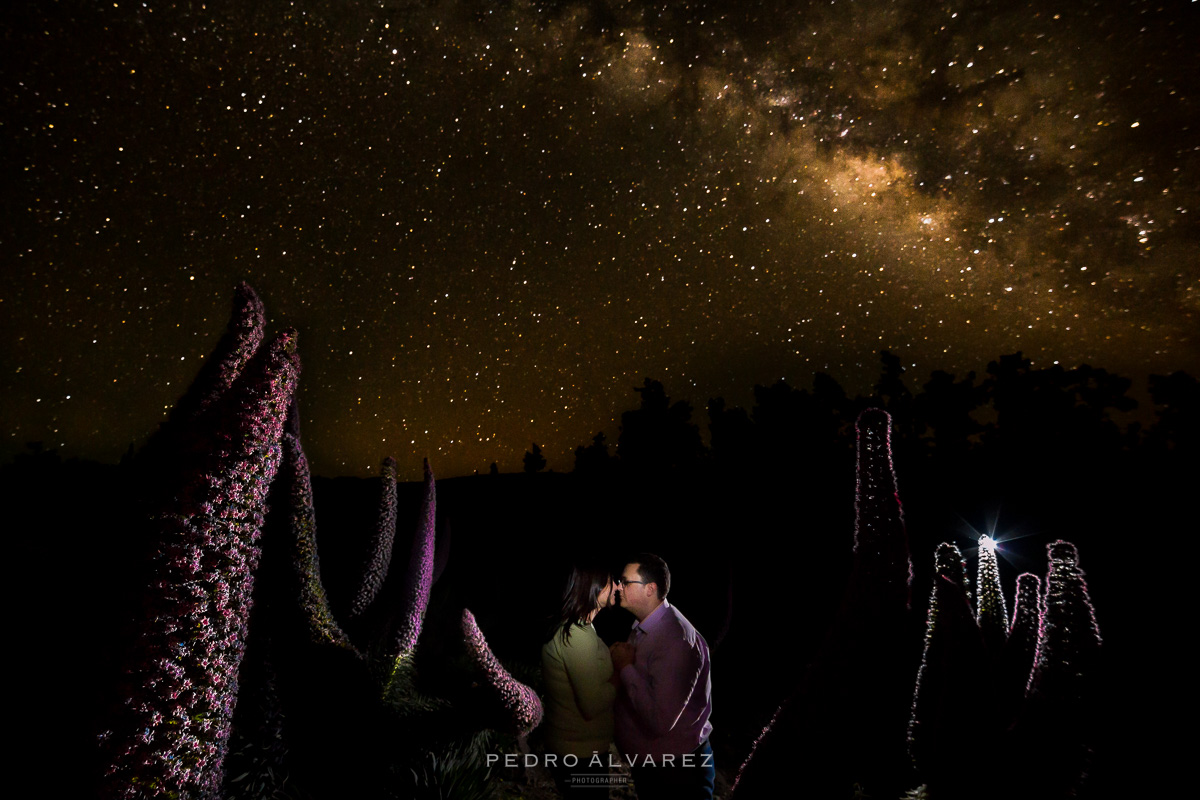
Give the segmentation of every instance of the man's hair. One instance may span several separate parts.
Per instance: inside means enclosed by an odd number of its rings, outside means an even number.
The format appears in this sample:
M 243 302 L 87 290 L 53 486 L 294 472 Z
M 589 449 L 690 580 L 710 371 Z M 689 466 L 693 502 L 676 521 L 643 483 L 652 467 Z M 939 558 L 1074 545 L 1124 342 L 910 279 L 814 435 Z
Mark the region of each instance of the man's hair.
M 657 555 L 650 553 L 640 553 L 629 559 L 629 563 L 638 563 L 638 571 L 640 578 L 648 583 L 652 582 L 656 584 L 657 590 L 657 595 L 660 600 L 666 598 L 670 588 L 670 571 L 665 561 Z

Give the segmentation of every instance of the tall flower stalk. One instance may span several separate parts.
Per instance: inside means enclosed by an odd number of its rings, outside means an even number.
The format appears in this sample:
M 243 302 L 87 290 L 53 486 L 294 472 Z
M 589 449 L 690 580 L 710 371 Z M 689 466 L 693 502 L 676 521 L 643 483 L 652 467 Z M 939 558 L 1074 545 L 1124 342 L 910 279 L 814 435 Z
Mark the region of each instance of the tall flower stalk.
M 491 651 L 471 611 L 464 609 L 462 619 L 462 628 L 469 654 L 484 678 L 486 683 L 497 696 L 504 710 L 510 731 L 520 736 L 528 734 L 540 723 L 543 715 L 543 708 L 539 697 L 532 689 L 517 681 L 507 672 Z
M 1000 669 L 1001 691 L 1004 698 L 1003 707 L 1018 710 L 1025 693 L 1035 656 L 1039 630 L 1040 604 L 1040 582 L 1038 577 L 1030 572 L 1018 576 L 1012 623 L 1003 652 Z
M 399 622 L 391 639 L 387 652 L 393 661 L 384 694 L 394 694 L 398 687 L 411 685 L 412 660 L 423 625 L 433 581 L 436 532 L 436 488 L 433 474 L 426 458 L 424 462 L 424 488 L 417 529 L 414 538 L 402 594 Z
M 908 732 L 909 751 L 922 776 L 932 788 L 941 790 L 951 797 L 978 796 L 980 788 L 976 762 L 971 756 L 981 744 L 980 730 L 988 722 L 980 703 L 990 710 L 990 689 L 987 685 L 983 642 L 965 591 L 966 567 L 958 547 L 942 542 L 935 553 L 935 572 L 927 619 L 924 653 L 917 677 Z
M 856 592 L 876 594 L 891 610 L 908 608 L 911 600 L 912 567 L 892 457 L 890 416 L 880 409 L 867 409 L 860 414 L 856 423 L 857 439 L 857 454 L 854 547 L 855 565 L 858 581 Z
M 985 642 L 994 657 L 1001 653 L 1007 636 L 1009 625 L 1005 600 L 1001 587 L 996 549 L 996 543 L 989 535 L 980 536 L 978 552 L 977 579 L 978 593 L 976 618 Z
M 1084 575 L 1078 564 L 1078 551 L 1073 544 L 1061 540 L 1048 544 L 1049 567 L 1042 599 L 1037 644 L 1021 719 L 1017 722 L 1017 746 L 1025 749 L 1019 761 L 1026 774 L 1023 795 L 1038 798 L 1075 796 L 1083 785 L 1092 756 L 1089 744 L 1100 712 L 1094 704 L 1102 641 Z
M 1048 545 L 1049 569 L 1046 580 L 1046 592 L 1042 599 L 1037 646 L 1027 692 L 1029 696 L 1045 696 L 1078 699 L 1093 671 L 1099 656 L 1102 640 L 1084 575 L 1078 563 L 1078 553 L 1074 544 L 1059 540 Z
M 107 796 L 126 798 L 213 798 L 220 792 L 246 632 L 267 493 L 280 462 L 283 421 L 300 372 L 295 333 L 288 330 L 257 353 L 215 409 L 220 416 L 205 466 L 194 474 L 172 508 L 158 518 L 162 544 L 152 558 L 153 582 L 139 643 L 140 657 L 130 676 L 132 686 L 124 717 L 105 736 L 113 757 L 104 782 Z
M 283 463 L 280 476 L 286 489 L 289 502 L 289 526 L 293 540 L 294 570 L 299 580 L 300 602 L 309 640 L 315 643 L 328 643 L 354 652 L 354 646 L 333 615 L 321 577 L 316 534 L 316 522 L 309 465 L 297 434 L 288 433 L 283 436 Z
M 352 619 L 362 617 L 375 599 L 383 585 L 390 565 L 396 530 L 397 498 L 396 471 L 396 461 L 390 456 L 383 460 L 381 467 L 381 496 L 377 525 L 370 540 L 360 583 L 351 605 L 350 614 Z

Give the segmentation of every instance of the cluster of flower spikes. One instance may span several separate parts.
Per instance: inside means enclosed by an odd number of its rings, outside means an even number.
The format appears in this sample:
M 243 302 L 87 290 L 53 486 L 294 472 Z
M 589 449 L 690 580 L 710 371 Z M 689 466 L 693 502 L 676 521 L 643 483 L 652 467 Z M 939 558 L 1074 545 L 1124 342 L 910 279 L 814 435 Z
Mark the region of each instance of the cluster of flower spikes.
M 202 467 L 192 475 L 175 506 L 159 517 L 162 542 L 152 561 L 154 579 L 150 591 L 150 607 L 139 641 L 142 651 L 131 676 L 134 689 L 127 701 L 127 717 L 105 737 L 114 757 L 105 778 L 105 793 L 112 797 L 210 798 L 219 794 L 238 683 L 267 493 L 280 462 L 283 422 L 300 373 L 295 333 L 289 330 L 258 350 L 232 382 L 223 371 L 216 378 L 230 387 L 199 416 L 208 417 L 213 445 Z M 248 303 L 249 312 L 261 328 L 261 304 Z M 250 343 L 257 337 L 245 334 L 239 341 Z
M 471 611 L 464 609 L 462 619 L 462 628 L 468 650 L 476 666 L 483 675 L 487 685 L 497 694 L 509 720 L 511 732 L 520 735 L 529 734 L 540 722 L 543 715 L 543 708 L 539 697 L 532 689 L 516 680 L 506 671 L 491 651 Z
M 397 505 L 397 491 L 396 462 L 390 455 L 384 459 L 381 465 L 381 496 L 377 525 L 370 540 L 360 583 L 352 602 L 350 612 L 351 619 L 359 618 L 368 610 L 382 588 L 390 566 L 396 531 Z

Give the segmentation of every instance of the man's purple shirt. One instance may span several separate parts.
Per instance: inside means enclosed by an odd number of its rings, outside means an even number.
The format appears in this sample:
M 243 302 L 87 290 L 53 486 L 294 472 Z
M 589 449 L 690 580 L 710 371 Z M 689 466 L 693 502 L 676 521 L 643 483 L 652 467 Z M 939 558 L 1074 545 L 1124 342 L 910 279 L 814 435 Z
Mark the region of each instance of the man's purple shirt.
M 656 760 L 665 753 L 680 755 L 693 752 L 711 733 L 711 684 L 709 650 L 704 639 L 680 612 L 665 601 L 642 622 L 634 624 L 631 642 L 637 648 L 634 662 L 620 670 L 621 687 L 614 710 L 615 736 L 619 751 L 626 755 L 654 756 Z

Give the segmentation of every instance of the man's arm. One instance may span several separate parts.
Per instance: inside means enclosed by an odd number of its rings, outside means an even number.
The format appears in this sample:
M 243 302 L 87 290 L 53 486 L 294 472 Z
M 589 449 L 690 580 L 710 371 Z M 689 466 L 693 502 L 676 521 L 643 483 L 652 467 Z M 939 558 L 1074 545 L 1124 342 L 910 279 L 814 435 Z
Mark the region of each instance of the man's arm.
M 656 737 L 664 735 L 674 728 L 691 697 L 703 668 L 703 657 L 697 646 L 689 643 L 682 636 L 651 645 L 641 664 L 635 662 L 621 670 L 621 683 L 632 708 L 642 726 Z

